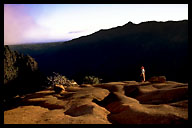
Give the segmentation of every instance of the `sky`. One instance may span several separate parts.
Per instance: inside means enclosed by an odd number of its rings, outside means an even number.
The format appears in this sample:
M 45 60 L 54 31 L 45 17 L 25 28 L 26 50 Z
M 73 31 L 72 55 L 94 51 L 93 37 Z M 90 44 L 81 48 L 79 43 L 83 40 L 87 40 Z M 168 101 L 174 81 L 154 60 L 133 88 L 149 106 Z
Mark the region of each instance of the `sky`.
M 129 21 L 138 24 L 142 22 L 151 21 L 171 21 L 188 20 L 188 4 L 4 4 L 4 44 L 7 45 L 33 43 L 53 42 L 62 41 L 66 41 L 93 33 L 102 29 L 109 29 L 114 27 L 121 26 L 129 22 Z

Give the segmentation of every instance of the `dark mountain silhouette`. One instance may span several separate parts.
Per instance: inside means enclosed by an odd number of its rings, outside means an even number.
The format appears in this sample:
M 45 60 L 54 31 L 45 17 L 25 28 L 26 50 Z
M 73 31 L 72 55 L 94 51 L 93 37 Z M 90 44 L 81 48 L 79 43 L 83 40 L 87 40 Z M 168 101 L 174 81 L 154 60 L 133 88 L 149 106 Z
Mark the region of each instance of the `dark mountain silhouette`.
M 73 40 L 61 43 L 57 43 L 22 45 L 16 45 L 10 46 L 10 48 L 31 56 L 37 61 L 41 70 L 48 75 L 53 72 L 58 72 L 70 78 L 74 78 L 78 82 L 82 82 L 83 77 L 86 75 L 93 75 L 103 79 L 103 81 L 139 80 L 140 80 L 140 68 L 143 64 L 146 70 L 146 79 L 152 76 L 164 75 L 169 80 L 184 82 L 188 81 L 188 42 L 188 20 L 181 21 L 174 21 L 160 22 L 152 21 L 135 24 L 129 22 L 125 25 L 105 30 L 101 30 L 90 35 L 81 37 Z

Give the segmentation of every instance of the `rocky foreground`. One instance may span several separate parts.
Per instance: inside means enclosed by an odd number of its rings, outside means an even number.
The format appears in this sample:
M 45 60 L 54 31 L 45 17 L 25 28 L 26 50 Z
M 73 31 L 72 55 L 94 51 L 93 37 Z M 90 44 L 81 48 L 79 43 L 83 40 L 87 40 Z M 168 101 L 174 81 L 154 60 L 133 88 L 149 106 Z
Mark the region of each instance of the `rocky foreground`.
M 167 81 L 163 83 L 137 82 L 135 81 L 125 81 L 121 82 L 114 82 L 106 83 L 95 85 L 82 85 L 79 87 L 70 87 L 66 88 L 65 92 L 60 94 L 55 94 L 54 89 L 48 89 L 24 96 L 20 102 L 18 102 L 18 106 L 9 110 L 4 111 L 4 123 L 7 124 L 181 124 L 188 123 L 188 84 L 180 83 L 171 81 Z

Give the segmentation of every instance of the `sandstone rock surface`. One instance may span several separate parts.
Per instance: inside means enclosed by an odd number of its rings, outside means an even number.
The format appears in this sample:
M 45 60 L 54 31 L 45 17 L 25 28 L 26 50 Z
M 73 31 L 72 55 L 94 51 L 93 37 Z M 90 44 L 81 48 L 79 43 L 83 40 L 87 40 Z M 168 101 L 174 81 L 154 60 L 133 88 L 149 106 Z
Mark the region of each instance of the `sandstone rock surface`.
M 34 93 L 23 96 L 18 104 L 11 109 L 4 111 L 4 123 L 7 124 L 183 124 L 188 123 L 188 83 L 180 83 L 171 81 L 167 81 L 163 83 L 140 82 L 132 81 L 123 81 L 121 82 L 114 82 L 106 83 L 95 85 L 84 85 L 77 87 L 69 87 L 64 90 L 66 91 L 57 95 L 53 89 L 48 89 L 44 90 Z
M 164 83 L 166 81 L 166 77 L 164 76 L 154 76 L 150 78 L 149 81 L 149 82 L 156 83 Z

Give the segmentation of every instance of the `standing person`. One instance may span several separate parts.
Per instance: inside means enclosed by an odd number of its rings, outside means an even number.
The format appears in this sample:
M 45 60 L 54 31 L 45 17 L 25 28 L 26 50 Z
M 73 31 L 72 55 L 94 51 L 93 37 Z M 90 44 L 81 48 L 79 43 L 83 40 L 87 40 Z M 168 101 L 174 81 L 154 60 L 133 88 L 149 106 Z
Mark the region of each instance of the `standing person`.
M 145 82 L 145 70 L 143 65 L 141 68 L 141 75 L 143 78 L 142 82 Z

